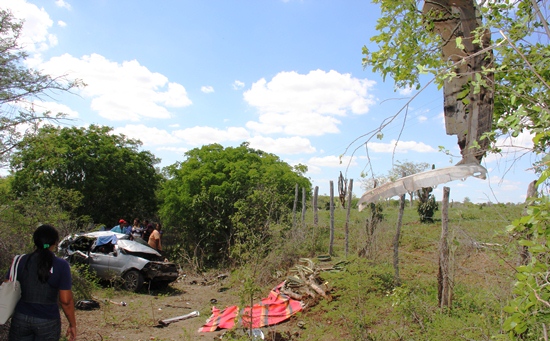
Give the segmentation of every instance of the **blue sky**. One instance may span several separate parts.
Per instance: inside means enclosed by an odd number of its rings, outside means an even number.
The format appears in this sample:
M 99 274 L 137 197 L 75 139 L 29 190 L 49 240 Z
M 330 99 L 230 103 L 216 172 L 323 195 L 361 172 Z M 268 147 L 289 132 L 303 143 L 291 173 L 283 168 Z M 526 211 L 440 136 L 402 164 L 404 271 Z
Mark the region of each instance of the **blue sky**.
M 143 147 L 162 159 L 161 167 L 183 160 L 186 151 L 211 142 L 233 147 L 247 140 L 251 147 L 273 153 L 292 165 L 302 163 L 309 167 L 307 175 L 322 194 L 329 194 L 329 181 L 336 183 L 341 171 L 347 179 L 354 179 L 354 193 L 360 196 L 361 173 L 385 175 L 396 161 L 427 162 L 439 168 L 451 166 L 459 161 L 439 151 L 441 146 L 460 156 L 455 136 L 447 136 L 444 129 L 442 92 L 432 86 L 420 93 L 405 111 L 383 131 L 384 138 L 371 140 L 367 156 L 362 136 L 375 129 L 387 118 L 397 113 L 416 92 L 409 89 L 395 89 L 391 79 L 384 80 L 361 65 L 361 49 L 376 32 L 375 27 L 379 11 L 377 6 L 363 0 L 259 0 L 175 1 L 96 0 L 82 1 L 58 0 L 0 0 L 0 7 L 10 8 L 16 17 L 25 20 L 24 31 L 20 41 L 29 54 L 28 66 L 52 75 L 81 79 L 88 85 L 72 94 L 58 94 L 34 103 L 35 108 L 66 113 L 77 127 L 95 124 L 111 126 L 115 132 L 143 141 Z M 483 164 L 489 171 L 487 181 L 474 178 L 448 183 L 453 201 L 463 201 L 466 196 L 473 202 L 524 202 L 528 183 L 536 178 L 529 169 L 533 158 L 529 155 L 516 160 L 531 143 L 528 135 L 498 142 L 504 147 L 504 154 L 487 156 Z M 436 198 L 440 201 L 443 185 L 435 189 Z

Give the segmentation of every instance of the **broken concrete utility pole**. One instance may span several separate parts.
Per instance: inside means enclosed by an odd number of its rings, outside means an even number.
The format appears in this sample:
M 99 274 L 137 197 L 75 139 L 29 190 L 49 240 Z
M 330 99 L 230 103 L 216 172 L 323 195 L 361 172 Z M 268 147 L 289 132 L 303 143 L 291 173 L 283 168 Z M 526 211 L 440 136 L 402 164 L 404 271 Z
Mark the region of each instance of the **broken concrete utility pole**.
M 487 150 L 489 139 L 480 139 L 484 133 L 491 131 L 492 125 L 494 85 L 494 76 L 491 70 L 493 66 L 493 57 L 490 32 L 487 28 L 481 33 L 477 33 L 482 26 L 481 14 L 477 8 L 475 0 L 425 0 L 423 8 L 423 16 L 426 27 L 440 35 L 442 43 L 441 50 L 443 59 L 453 64 L 451 71 L 457 76 L 445 78 L 444 87 L 444 112 L 447 135 L 457 135 L 462 158 L 459 164 L 480 163 Z

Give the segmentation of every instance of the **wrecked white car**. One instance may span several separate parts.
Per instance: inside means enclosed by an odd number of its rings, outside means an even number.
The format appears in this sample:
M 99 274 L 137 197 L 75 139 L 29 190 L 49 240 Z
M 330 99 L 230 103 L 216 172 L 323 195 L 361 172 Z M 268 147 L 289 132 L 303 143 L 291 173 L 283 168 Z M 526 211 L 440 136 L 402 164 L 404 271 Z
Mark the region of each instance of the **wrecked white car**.
M 128 239 L 128 235 L 105 231 L 93 232 L 69 235 L 62 240 L 59 245 L 60 256 L 67 260 L 72 264 L 76 263 L 87 264 L 97 275 L 101 279 L 107 280 L 122 279 L 123 289 L 136 292 L 140 290 L 146 282 L 159 288 L 165 288 L 179 277 L 176 264 L 164 261 L 163 257 L 155 250 L 145 245 Z

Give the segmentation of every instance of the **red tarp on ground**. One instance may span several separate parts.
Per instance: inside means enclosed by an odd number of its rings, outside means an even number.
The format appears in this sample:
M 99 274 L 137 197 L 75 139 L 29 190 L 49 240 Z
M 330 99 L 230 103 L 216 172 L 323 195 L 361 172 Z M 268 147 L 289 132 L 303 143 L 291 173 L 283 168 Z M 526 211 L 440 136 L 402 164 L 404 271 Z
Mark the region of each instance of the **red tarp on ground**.
M 279 292 L 284 282 L 273 288 L 267 298 L 262 299 L 261 303 L 257 304 L 252 307 L 252 328 L 258 328 L 279 323 L 286 320 L 303 309 L 302 303 L 287 296 Z M 221 310 L 212 306 L 212 314 L 205 324 L 199 330 L 199 332 L 211 332 L 220 329 L 230 329 L 235 326 L 238 318 L 240 324 L 244 327 L 250 328 L 251 318 L 250 307 L 246 307 L 239 312 L 238 306 L 231 306 Z

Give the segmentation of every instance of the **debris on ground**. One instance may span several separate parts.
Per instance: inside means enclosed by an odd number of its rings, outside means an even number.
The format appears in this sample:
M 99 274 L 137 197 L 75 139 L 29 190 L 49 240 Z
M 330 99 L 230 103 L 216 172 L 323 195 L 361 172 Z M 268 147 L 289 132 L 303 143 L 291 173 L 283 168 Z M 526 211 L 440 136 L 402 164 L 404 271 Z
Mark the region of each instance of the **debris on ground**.
M 89 299 L 91 300 L 80 300 L 76 302 L 75 307 L 80 310 L 90 310 L 99 309 L 100 307 L 100 305 L 98 301 L 93 300 Z
M 253 305 L 252 307 L 248 306 L 242 309 L 237 306 L 231 306 L 221 310 L 213 306 L 211 315 L 203 326 L 199 330 L 199 332 L 212 332 L 221 329 L 231 329 L 235 327 L 239 324 L 243 327 L 248 328 L 259 328 L 280 323 L 288 319 L 303 309 L 303 304 L 299 301 L 291 298 L 287 295 L 281 293 L 280 289 L 284 283 L 284 281 L 269 292 L 268 297 L 261 300 L 261 303 Z
M 171 323 L 188 319 L 194 317 L 196 317 L 200 316 L 200 315 L 199 311 L 193 311 L 193 312 L 183 315 L 171 318 L 160 320 L 159 319 L 157 327 L 163 327 L 167 326 Z
M 327 282 L 325 282 L 321 279 L 320 274 L 323 271 L 341 271 L 346 262 L 340 262 L 331 267 L 325 268 L 318 268 L 310 258 L 301 258 L 300 263 L 291 268 L 290 271 L 291 275 L 287 276 L 286 280 L 281 290 L 281 292 L 297 300 L 303 300 L 308 297 L 315 300 L 320 296 L 330 301 L 332 299 L 329 293 L 330 289 Z
M 221 310 L 213 306 L 211 315 L 198 332 L 211 332 L 220 329 L 232 329 L 239 323 L 246 328 L 259 328 L 280 323 L 288 319 L 306 307 L 314 305 L 317 300 L 323 298 L 331 301 L 329 284 L 321 279 L 320 275 L 321 271 L 341 271 L 346 262 L 340 262 L 330 267 L 318 268 L 310 258 L 301 258 L 299 263 L 290 269 L 290 275 L 281 283 L 272 289 L 268 297 L 261 300 L 261 303 L 246 307 L 242 309 L 236 306 L 231 306 Z

